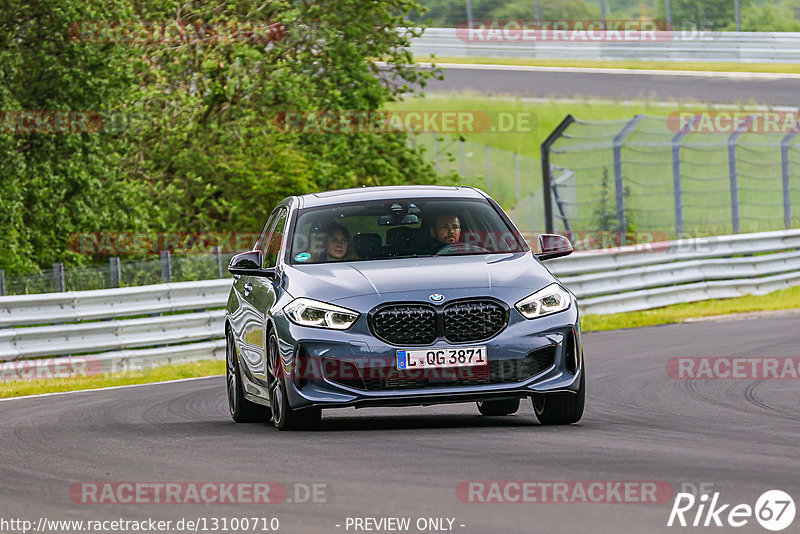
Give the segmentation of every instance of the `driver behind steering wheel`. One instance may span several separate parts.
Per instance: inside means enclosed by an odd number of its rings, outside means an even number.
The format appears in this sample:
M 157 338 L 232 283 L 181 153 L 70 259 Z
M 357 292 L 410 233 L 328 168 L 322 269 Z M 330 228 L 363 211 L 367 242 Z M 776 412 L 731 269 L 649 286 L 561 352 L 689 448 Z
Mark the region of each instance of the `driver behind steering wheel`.
M 453 213 L 446 213 L 437 216 L 432 227 L 430 229 L 430 234 L 438 246 L 437 250 L 449 245 L 453 245 L 460 242 L 461 234 L 461 226 L 460 221 L 457 215 Z

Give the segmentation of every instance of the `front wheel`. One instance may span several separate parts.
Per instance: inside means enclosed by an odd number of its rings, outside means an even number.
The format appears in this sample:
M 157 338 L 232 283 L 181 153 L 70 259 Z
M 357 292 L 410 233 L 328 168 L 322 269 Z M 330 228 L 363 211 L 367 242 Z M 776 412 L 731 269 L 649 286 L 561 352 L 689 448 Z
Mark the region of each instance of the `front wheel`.
M 229 330 L 226 334 L 226 371 L 227 393 L 229 409 L 231 415 L 234 421 L 238 423 L 253 422 L 264 422 L 268 420 L 270 416 L 269 408 L 252 402 L 246 399 L 243 392 L 243 387 L 241 373 L 234 343 L 233 335 Z
M 518 411 L 520 403 L 520 398 L 510 399 L 490 401 L 477 401 L 477 406 L 480 413 L 485 416 L 502 416 L 514 414 Z
M 578 422 L 582 418 L 585 402 L 585 373 L 581 369 L 581 376 L 578 390 L 576 394 L 571 393 L 549 394 L 538 394 L 532 396 L 531 401 L 537 418 L 542 425 L 564 425 Z
M 302 410 L 295 410 L 289 406 L 285 381 L 283 375 L 281 362 L 278 350 L 278 344 L 276 334 L 271 332 L 268 343 L 268 382 L 273 425 L 280 430 L 287 430 L 310 429 L 317 425 L 321 419 L 321 408 L 309 408 Z

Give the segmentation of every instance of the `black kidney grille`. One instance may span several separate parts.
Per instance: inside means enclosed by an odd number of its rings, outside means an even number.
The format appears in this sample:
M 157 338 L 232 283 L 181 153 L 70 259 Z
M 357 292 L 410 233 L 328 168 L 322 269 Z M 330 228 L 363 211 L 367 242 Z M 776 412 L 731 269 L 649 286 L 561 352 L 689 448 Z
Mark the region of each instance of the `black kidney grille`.
M 360 371 L 366 391 L 390 391 L 439 387 L 468 386 L 522 382 L 539 374 L 553 366 L 555 362 L 555 346 L 548 346 L 530 353 L 523 358 L 490 361 L 488 366 L 441 369 L 430 369 L 423 371 L 401 371 L 391 367 L 364 369 Z
M 506 323 L 506 310 L 500 305 L 492 301 L 470 301 L 466 302 L 454 303 L 444 308 L 443 314 L 444 336 L 449 342 L 464 342 L 489 339 L 499 333 L 504 327 Z
M 434 308 L 424 305 L 396 305 L 383 308 L 373 315 L 373 329 L 376 336 L 389 343 L 395 344 L 420 345 L 433 343 L 437 339 L 436 316 Z

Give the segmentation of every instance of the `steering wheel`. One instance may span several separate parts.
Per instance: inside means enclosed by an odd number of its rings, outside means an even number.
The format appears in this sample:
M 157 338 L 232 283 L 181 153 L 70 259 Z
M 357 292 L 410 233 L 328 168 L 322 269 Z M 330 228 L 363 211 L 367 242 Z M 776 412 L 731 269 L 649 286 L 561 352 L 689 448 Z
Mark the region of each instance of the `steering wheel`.
M 443 246 L 437 253 L 437 255 L 451 255 L 463 253 L 475 253 L 490 252 L 489 250 L 473 244 L 461 243 L 454 243 Z

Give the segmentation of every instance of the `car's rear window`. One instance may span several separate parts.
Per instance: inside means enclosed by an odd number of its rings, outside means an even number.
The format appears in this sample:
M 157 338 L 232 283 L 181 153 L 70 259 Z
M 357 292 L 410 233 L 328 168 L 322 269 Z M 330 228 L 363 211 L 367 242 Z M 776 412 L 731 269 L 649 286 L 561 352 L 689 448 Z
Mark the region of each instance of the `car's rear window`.
M 491 205 L 484 200 L 422 199 L 403 199 L 353 203 L 301 210 L 295 227 L 290 257 L 291 263 L 302 264 L 344 261 L 364 261 L 407 257 L 522 252 L 521 240 Z

